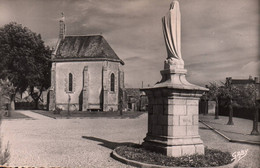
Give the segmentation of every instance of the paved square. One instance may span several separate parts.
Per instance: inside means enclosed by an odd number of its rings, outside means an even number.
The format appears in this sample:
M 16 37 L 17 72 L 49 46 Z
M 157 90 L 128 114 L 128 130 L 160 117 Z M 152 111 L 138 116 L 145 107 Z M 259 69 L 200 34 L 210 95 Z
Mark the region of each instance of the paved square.
M 119 145 L 129 142 L 136 143 L 142 143 L 147 131 L 147 114 L 144 114 L 134 119 L 126 118 L 122 119 L 116 118 L 94 118 L 72 119 L 57 119 L 35 116 L 35 120 L 22 119 L 16 120 L 3 120 L 1 127 L 1 132 L 5 145 L 8 140 L 10 145 L 11 158 L 9 164 L 11 166 L 43 166 L 48 167 L 52 166 L 71 167 L 96 167 L 100 168 L 107 167 L 124 167 L 131 167 L 114 160 L 110 156 L 112 149 Z M 250 167 L 254 168 L 260 165 L 259 153 L 260 151 L 259 146 L 234 143 L 230 143 L 201 124 L 199 132 L 205 145 L 209 147 L 231 152 L 231 153 L 245 149 L 249 150 L 248 154 L 245 158 L 241 160 L 241 167 Z M 87 138 L 82 138 L 83 135 Z

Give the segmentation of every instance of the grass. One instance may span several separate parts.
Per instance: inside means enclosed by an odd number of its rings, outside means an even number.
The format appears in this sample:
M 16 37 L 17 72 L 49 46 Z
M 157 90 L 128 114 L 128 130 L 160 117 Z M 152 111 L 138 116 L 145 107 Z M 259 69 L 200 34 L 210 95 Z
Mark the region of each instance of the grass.
M 228 152 L 223 152 L 219 150 L 205 148 L 205 155 L 201 155 L 197 154 L 184 156 L 180 157 L 170 157 L 157 153 L 146 150 L 139 145 L 135 145 L 137 146 L 121 146 L 117 148 L 115 150 L 119 155 L 128 159 L 150 164 L 160 165 L 165 166 L 171 166 L 176 167 L 174 166 L 191 167 L 212 167 L 217 166 L 226 165 L 232 162 L 231 160 L 232 158 L 231 154 Z
M 91 112 L 87 111 L 71 111 L 69 116 L 67 111 L 61 111 L 60 114 L 54 114 L 53 111 L 37 110 L 33 110 L 31 111 L 37 113 L 53 118 L 86 118 L 84 117 L 92 118 L 103 117 L 110 118 L 108 117 L 115 118 L 136 118 L 145 113 L 146 112 L 135 112 L 131 111 L 123 112 L 123 113 L 122 117 L 117 111 L 104 112 L 100 111 L 101 112 L 95 111 Z

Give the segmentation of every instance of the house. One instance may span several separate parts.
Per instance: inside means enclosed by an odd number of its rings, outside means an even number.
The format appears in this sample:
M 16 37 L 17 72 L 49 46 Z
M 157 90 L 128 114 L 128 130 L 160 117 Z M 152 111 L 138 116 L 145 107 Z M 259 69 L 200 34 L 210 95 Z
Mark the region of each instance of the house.
M 242 88 L 249 84 L 251 84 L 255 85 L 256 91 L 257 89 L 256 95 L 257 93 L 256 98 L 258 101 L 260 98 L 260 93 L 259 95 L 260 90 L 260 86 L 259 77 L 254 77 L 254 80 L 252 76 L 248 76 L 250 77 L 247 79 L 232 79 L 232 77 L 227 77 L 226 80 L 226 85 L 231 85 L 235 86 L 239 88 Z
M 124 63 L 117 55 L 102 35 L 66 35 L 65 32 L 66 29 L 64 20 L 64 16 L 60 21 L 60 28 L 59 39 L 52 55 L 51 84 L 49 95 L 49 110 L 54 110 L 55 108 L 68 109 L 68 104 L 70 104 L 69 108 L 73 110 L 79 110 L 86 111 L 91 110 L 114 111 L 118 110 L 120 94 L 124 88 L 124 76 L 123 67 Z
M 256 101 L 259 101 L 260 99 L 260 93 L 259 95 L 260 90 L 260 86 L 259 77 L 255 77 L 254 80 L 250 75 L 248 79 L 233 79 L 230 77 L 226 78 L 226 85 L 231 85 L 235 86 L 239 89 L 241 89 L 249 84 L 251 84 L 255 85 L 256 93 Z M 247 119 L 253 119 L 254 117 L 254 109 L 245 107 L 240 107 L 234 106 L 233 109 L 233 116 Z M 225 106 L 225 104 L 226 100 L 220 100 L 219 113 L 220 115 L 224 115 L 228 116 L 229 115 L 229 111 L 227 106 Z M 257 117 L 260 119 L 260 116 Z
M 143 91 L 142 90 L 141 92 L 139 88 L 126 88 L 125 91 L 126 99 L 127 109 L 133 111 L 146 111 L 147 109 L 148 102 L 148 98 L 147 97 Z

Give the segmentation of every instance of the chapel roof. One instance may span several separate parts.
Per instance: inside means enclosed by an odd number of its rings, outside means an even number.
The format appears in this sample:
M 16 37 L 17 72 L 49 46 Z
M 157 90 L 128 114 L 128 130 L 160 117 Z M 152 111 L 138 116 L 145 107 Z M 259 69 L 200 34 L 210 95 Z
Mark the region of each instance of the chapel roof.
M 94 60 L 92 61 L 101 60 L 119 62 L 124 65 L 124 63 L 117 55 L 107 42 L 102 35 L 94 35 L 74 36 L 70 36 L 66 35 L 63 39 L 59 41 L 53 56 L 53 61 L 63 61 L 84 60 Z

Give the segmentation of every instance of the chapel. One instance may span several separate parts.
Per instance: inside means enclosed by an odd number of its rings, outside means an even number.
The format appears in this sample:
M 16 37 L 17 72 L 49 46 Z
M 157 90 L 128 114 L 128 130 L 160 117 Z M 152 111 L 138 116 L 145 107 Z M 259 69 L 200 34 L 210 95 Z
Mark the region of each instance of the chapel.
M 57 44 L 52 54 L 51 85 L 49 93 L 49 110 L 53 110 L 57 108 L 64 110 L 70 109 L 70 110 L 93 111 L 117 111 L 120 104 L 124 88 L 124 76 L 123 67 L 124 63 L 117 55 L 102 35 L 65 35 L 66 29 L 64 15 L 59 22 L 59 36 Z

